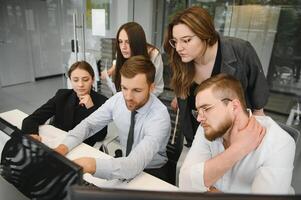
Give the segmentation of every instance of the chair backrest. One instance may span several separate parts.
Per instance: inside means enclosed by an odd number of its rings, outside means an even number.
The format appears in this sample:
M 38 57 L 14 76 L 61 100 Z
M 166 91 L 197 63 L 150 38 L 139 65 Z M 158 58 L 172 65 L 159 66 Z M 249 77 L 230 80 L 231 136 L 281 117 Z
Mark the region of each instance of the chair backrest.
M 177 112 L 172 109 L 170 105 L 171 102 L 173 98 L 173 92 L 164 90 L 164 92 L 159 98 L 164 104 L 168 109 L 169 115 L 170 113 L 171 123 L 171 132 L 169 141 L 167 145 L 167 154 L 168 160 L 167 164 L 168 170 L 168 182 L 175 185 L 176 181 L 176 173 L 177 163 L 180 156 L 183 148 L 184 136 L 181 134 L 179 122 L 177 123 L 176 124 Z
M 300 131 L 295 128 L 292 127 L 285 124 L 281 122 L 278 122 L 278 123 L 282 129 L 289 133 L 295 141 L 296 143 L 297 144 L 299 140 L 300 135 Z

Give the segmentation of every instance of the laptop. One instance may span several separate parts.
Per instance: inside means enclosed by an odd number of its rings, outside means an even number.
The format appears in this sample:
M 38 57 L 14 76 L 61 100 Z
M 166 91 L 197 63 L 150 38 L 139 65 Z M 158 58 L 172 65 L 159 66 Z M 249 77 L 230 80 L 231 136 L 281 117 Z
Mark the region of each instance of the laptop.
M 82 168 L 42 143 L 25 134 L 19 129 L 0 117 L 0 129 L 1 171 L 1 175 L 5 180 L 13 185 L 22 193 L 30 199 L 63 199 L 66 197 L 69 186 L 76 184 L 82 184 L 83 178 Z

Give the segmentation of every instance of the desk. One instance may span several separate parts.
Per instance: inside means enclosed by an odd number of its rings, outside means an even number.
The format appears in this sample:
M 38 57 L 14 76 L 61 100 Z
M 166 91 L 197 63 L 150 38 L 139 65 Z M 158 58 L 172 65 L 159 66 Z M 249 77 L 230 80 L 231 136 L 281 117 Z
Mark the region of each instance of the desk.
M 84 178 L 85 180 L 94 184 L 99 187 L 106 188 L 120 188 L 125 189 L 148 190 L 175 191 L 179 190 L 177 187 L 168 183 L 149 174 L 142 172 L 142 173 L 129 182 L 129 183 L 118 180 L 108 180 L 102 179 L 95 177 L 90 174 L 84 174 Z M 39 129 L 40 136 L 42 137 L 42 142 L 51 148 L 55 147 L 63 140 L 67 133 L 50 125 L 42 125 Z M 112 157 L 88 145 L 82 143 L 67 154 L 66 157 L 72 160 L 84 156 L 88 156 L 98 158 L 102 158 L 107 159 Z M 17 127 L 21 129 L 23 119 L 28 115 L 19 110 L 11 110 L 11 111 L 0 113 L 0 117 L 1 117 Z

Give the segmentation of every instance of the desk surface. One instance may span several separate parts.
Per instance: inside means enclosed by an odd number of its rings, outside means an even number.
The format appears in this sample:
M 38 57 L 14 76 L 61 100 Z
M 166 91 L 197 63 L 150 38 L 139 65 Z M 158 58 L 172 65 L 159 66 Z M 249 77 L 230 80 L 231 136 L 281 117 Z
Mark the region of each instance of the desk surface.
M 128 183 L 116 179 L 112 180 L 101 179 L 95 177 L 90 174 L 84 174 L 84 178 L 85 180 L 94 184 L 99 187 L 131 189 L 150 190 L 172 191 L 176 191 L 179 189 L 175 186 L 170 184 L 144 172 L 143 172 Z M 43 143 L 52 148 L 56 147 L 63 140 L 67 133 L 50 125 L 41 125 L 39 132 Z M 72 160 L 84 156 L 88 156 L 98 158 L 106 158 L 108 159 L 112 157 L 90 146 L 85 144 L 81 144 L 68 153 L 66 157 Z M 11 111 L 0 113 L 0 117 L 4 119 L 21 129 L 23 119 L 28 115 L 20 110 L 11 110 Z

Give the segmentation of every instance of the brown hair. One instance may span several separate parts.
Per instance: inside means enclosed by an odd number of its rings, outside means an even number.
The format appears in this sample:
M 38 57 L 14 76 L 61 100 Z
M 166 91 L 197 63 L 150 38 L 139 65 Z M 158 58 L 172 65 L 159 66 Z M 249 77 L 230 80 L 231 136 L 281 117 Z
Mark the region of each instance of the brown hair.
M 123 57 L 123 56 L 120 49 L 119 42 L 119 35 L 122 29 L 123 30 L 127 33 L 127 34 L 131 51 L 131 56 L 142 55 L 146 57 L 146 58 L 150 58 L 147 47 L 151 48 L 151 51 L 157 48 L 147 43 L 145 33 L 141 25 L 135 22 L 129 22 L 124 24 L 119 28 L 119 29 L 116 36 L 116 50 L 117 54 L 114 81 L 117 91 L 120 91 L 121 87 L 120 85 L 121 81 L 120 70 L 124 63 L 127 59 Z
M 246 102 L 244 94 L 244 91 L 242 87 L 241 82 L 231 75 L 230 75 L 222 73 L 217 75 L 216 75 L 204 81 L 199 85 L 195 91 L 195 95 L 196 94 L 207 89 L 211 88 L 214 96 L 220 99 L 229 99 L 234 100 L 232 99 L 237 99 L 240 101 L 243 110 L 246 110 L 247 106 L 246 107 Z
M 211 17 L 208 12 L 204 9 L 199 7 L 194 6 L 186 9 L 181 12 L 177 13 L 174 17 L 172 21 L 168 26 L 168 29 L 165 35 L 164 46 L 164 51 L 168 54 L 171 65 L 173 69 L 173 75 L 171 81 L 171 87 L 174 91 L 177 97 L 186 98 L 189 94 L 189 89 L 192 83 L 195 74 L 195 70 L 193 61 L 184 64 L 181 60 L 181 58 L 176 51 L 176 49 L 172 48 L 169 43 L 169 40 L 173 38 L 172 31 L 174 26 L 180 24 L 184 24 L 194 32 L 196 36 L 200 38 L 203 42 L 205 46 L 203 54 L 205 53 L 208 46 L 213 46 L 218 40 L 218 34 L 215 30 L 213 21 Z
M 68 71 L 68 77 L 71 78 L 71 73 L 76 69 L 81 69 L 86 71 L 90 74 L 93 79 L 94 79 L 95 73 L 94 75 L 94 71 L 93 69 L 89 63 L 85 61 L 80 61 L 76 62 L 73 64 L 72 65 Z
M 156 69 L 155 68 L 154 64 L 149 60 L 151 59 L 144 57 L 146 56 L 135 56 L 131 57 L 127 60 L 126 61 L 121 68 L 120 72 L 121 76 L 123 76 L 127 78 L 132 78 L 136 76 L 138 74 L 145 74 L 146 76 L 147 83 L 150 85 L 154 82 Z

